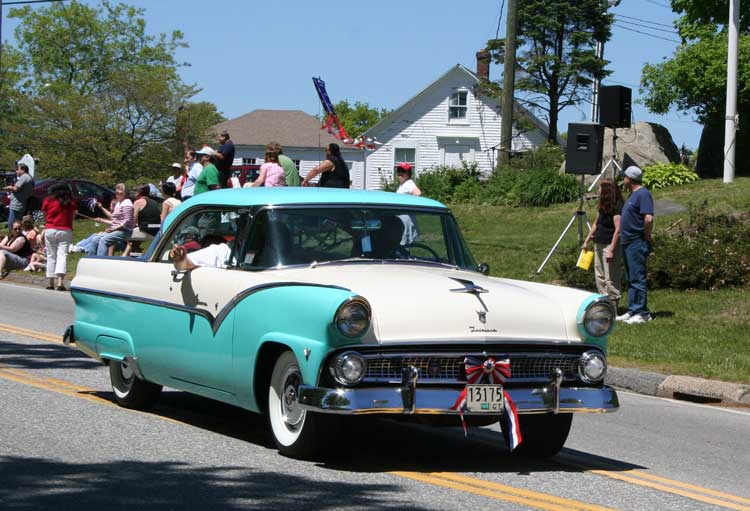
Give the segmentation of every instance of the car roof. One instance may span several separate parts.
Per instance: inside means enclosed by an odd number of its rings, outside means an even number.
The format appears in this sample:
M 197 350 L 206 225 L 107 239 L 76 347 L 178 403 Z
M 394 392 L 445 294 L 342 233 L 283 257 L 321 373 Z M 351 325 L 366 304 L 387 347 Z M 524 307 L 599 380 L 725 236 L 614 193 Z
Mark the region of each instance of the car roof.
M 193 197 L 178 208 L 178 213 L 186 209 L 201 205 L 232 206 L 289 205 L 362 205 L 441 208 L 446 210 L 449 209 L 440 202 L 427 198 L 390 192 L 310 187 L 260 187 L 256 188 L 225 189 L 202 193 Z M 169 223 L 178 215 L 170 215 Z

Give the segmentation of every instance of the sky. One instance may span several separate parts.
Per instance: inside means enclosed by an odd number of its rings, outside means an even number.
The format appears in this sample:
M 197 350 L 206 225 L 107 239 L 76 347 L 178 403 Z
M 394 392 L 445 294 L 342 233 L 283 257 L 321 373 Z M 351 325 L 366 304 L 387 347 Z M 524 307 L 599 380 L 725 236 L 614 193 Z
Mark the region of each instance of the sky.
M 466 3 L 453 0 L 382 0 L 378 2 L 340 2 L 300 0 L 224 0 L 216 3 L 203 0 L 129 0 L 125 3 L 143 8 L 149 33 L 182 31 L 190 48 L 178 50 L 177 60 L 190 65 L 181 69 L 182 79 L 203 89 L 193 100 L 214 102 L 227 119 L 258 109 L 298 109 L 317 115 L 320 109 L 311 78 L 319 75 L 326 83 L 331 100 L 362 101 L 376 107 L 397 108 L 459 62 L 473 71 L 476 67 L 475 53 L 497 34 L 502 0 L 474 0 Z M 657 63 L 673 54 L 678 39 L 671 23 L 677 18 L 669 7 L 669 0 L 624 0 L 610 11 L 616 15 L 612 39 L 605 45 L 605 56 L 614 72 L 604 84 L 623 85 L 633 88 L 635 120 L 660 123 L 668 128 L 677 146 L 697 148 L 702 128 L 689 117 L 674 111 L 663 117 L 649 113 L 638 101 L 641 69 L 645 63 Z M 562 112 L 558 131 L 567 132 L 567 123 L 586 121 L 590 116 L 590 105 L 582 105 L 580 109 L 570 108 Z M 15 20 L 7 20 L 9 7 L 3 9 L 3 39 L 12 43 Z M 491 80 L 501 80 L 500 66 L 491 67 Z M 502 12 L 499 35 L 505 33 L 505 12 Z M 99 4 L 97 0 L 84 0 L 91 5 Z

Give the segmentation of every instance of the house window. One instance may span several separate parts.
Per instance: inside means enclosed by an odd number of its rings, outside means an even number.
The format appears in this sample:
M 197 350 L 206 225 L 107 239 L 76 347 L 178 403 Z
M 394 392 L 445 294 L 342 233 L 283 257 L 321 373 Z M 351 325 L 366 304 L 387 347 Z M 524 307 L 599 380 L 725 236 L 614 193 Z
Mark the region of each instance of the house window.
M 468 91 L 458 91 L 450 95 L 449 108 L 449 121 L 464 121 L 467 119 L 468 101 Z
M 293 160 L 292 160 L 298 172 L 300 169 L 301 159 L 295 159 Z
M 394 152 L 394 180 L 397 176 L 397 165 L 404 162 L 409 163 L 412 167 L 412 177 L 416 177 L 416 148 L 396 148 Z
M 245 165 L 255 165 L 256 163 L 256 158 L 242 158 L 242 164 Z

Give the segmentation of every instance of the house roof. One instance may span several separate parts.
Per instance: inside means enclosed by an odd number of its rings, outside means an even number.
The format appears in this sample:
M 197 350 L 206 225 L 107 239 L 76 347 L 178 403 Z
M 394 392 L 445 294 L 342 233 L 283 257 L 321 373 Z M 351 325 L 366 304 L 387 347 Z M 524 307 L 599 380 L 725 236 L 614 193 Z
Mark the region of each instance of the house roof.
M 297 147 L 312 148 L 325 147 L 330 143 L 342 143 L 325 130 L 320 129 L 321 125 L 320 121 L 314 117 L 300 110 L 267 110 L 259 109 L 215 125 L 217 131 L 227 131 L 235 145 L 264 146 L 268 143 L 274 141 L 279 143 L 284 147 Z
M 452 74 L 456 72 L 460 72 L 466 74 L 470 79 L 478 84 L 480 80 L 479 76 L 469 69 L 460 64 L 456 64 L 446 72 L 398 108 L 382 119 L 367 131 L 366 135 L 374 135 L 389 125 L 400 116 L 403 112 L 411 107 L 415 104 L 431 90 Z M 520 112 L 531 120 L 534 125 L 547 136 L 549 126 L 516 101 L 514 101 L 515 111 Z

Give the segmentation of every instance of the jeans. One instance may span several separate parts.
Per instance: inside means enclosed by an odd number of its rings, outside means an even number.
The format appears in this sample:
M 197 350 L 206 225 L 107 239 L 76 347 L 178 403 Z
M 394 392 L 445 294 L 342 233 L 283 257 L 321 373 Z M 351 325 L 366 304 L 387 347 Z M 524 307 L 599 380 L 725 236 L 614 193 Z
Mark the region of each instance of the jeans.
M 81 248 L 89 255 L 106 256 L 110 245 L 124 245 L 132 234 L 132 230 L 127 229 L 125 230 L 120 230 L 109 233 L 96 233 L 91 235 L 76 245 Z
M 24 211 L 17 211 L 10 208 L 8 208 L 8 219 L 7 217 L 8 223 L 7 223 L 9 231 L 12 227 L 12 225 L 15 220 L 20 220 L 23 216 Z
M 647 241 L 643 239 L 636 239 L 623 245 L 623 250 L 628 281 L 629 281 L 628 300 L 628 312 L 632 315 L 649 313 L 647 301 L 647 258 L 651 251 L 651 244 Z
M 51 279 L 56 276 L 60 277 L 64 277 L 67 269 L 66 265 L 69 246 L 72 241 L 72 231 L 68 230 L 46 229 L 44 232 L 47 255 L 46 276 Z

